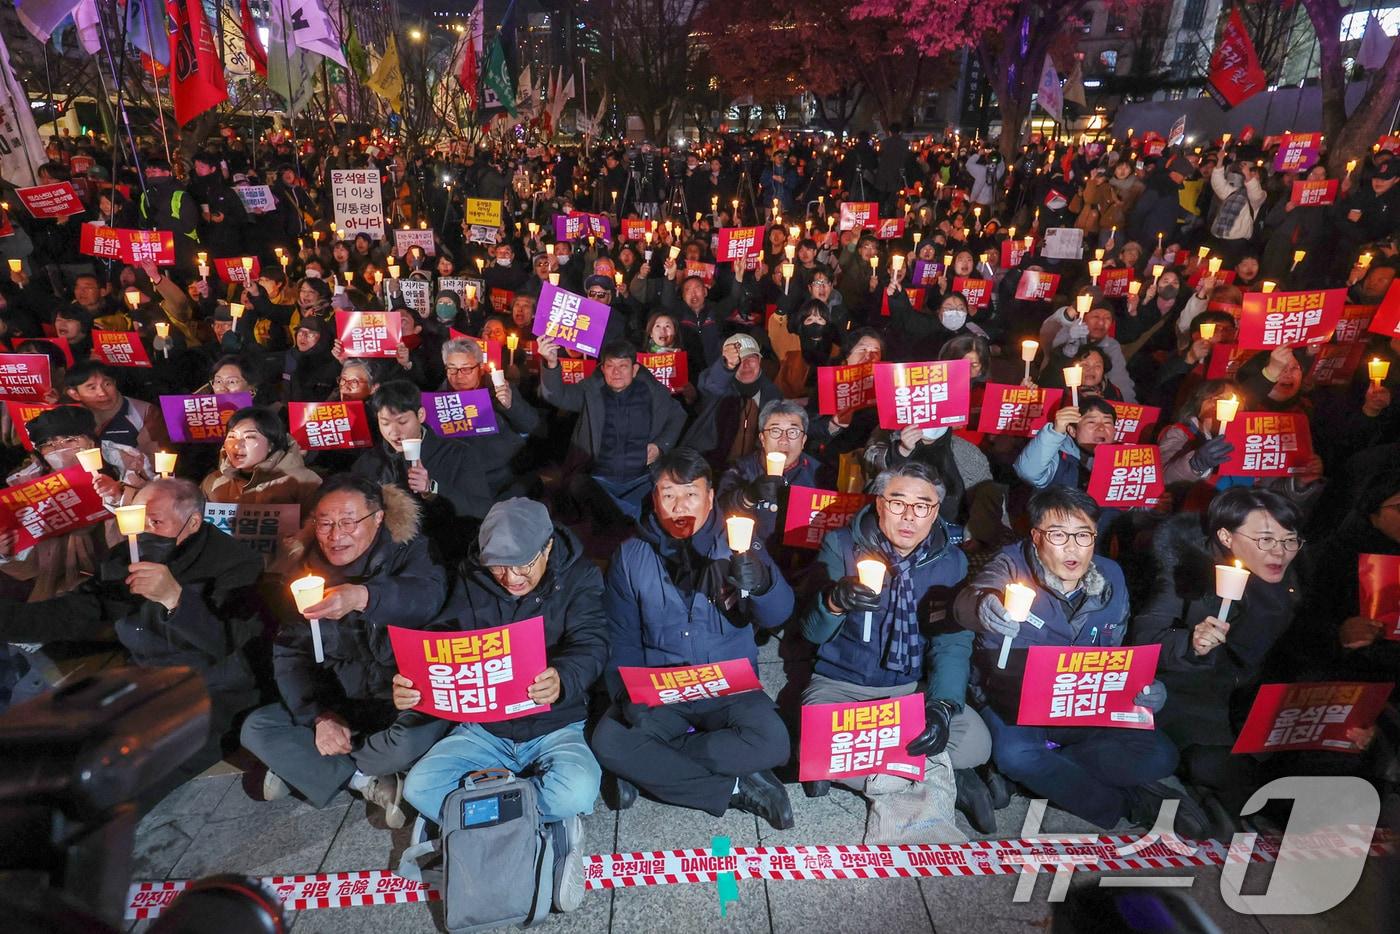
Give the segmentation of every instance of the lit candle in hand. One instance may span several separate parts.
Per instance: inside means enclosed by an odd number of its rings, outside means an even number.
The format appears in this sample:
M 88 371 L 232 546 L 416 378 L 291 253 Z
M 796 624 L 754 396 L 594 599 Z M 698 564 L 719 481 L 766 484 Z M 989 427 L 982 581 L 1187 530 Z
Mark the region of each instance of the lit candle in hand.
M 1072 405 L 1078 409 L 1078 389 L 1082 382 L 1083 368 L 1079 365 L 1074 365 L 1063 369 L 1063 377 L 1065 386 L 1071 390 L 1072 396 Z
M 140 561 L 138 541 L 138 535 L 145 531 L 146 523 L 146 508 L 144 504 L 116 507 L 115 512 L 119 532 L 127 536 L 128 541 L 130 562 L 134 564 Z
M 886 571 L 886 565 L 881 561 L 872 557 L 856 562 L 857 575 L 861 584 L 878 595 L 882 592 Z M 871 642 L 872 613 L 867 611 L 864 618 L 863 635 L 863 642 Z
M 1018 623 L 1027 622 L 1035 595 L 1034 589 L 1015 582 L 1009 582 L 1005 589 L 1003 603 L 1008 619 Z M 1014 637 L 1005 634 L 998 659 L 997 668 L 1005 669 Z
M 1390 366 L 1390 362 L 1377 358 L 1373 358 L 1368 364 L 1368 373 L 1374 387 L 1379 388 L 1384 380 L 1387 378 Z
M 735 515 L 725 519 L 728 544 L 732 551 L 737 554 L 748 552 L 751 546 L 756 521 L 751 517 Z M 748 591 L 741 591 L 741 597 L 749 597 Z
M 313 574 L 291 582 L 290 588 L 299 613 L 305 614 L 307 609 L 321 602 L 324 596 L 324 579 Z M 314 658 L 318 664 L 325 661 L 319 619 L 309 619 L 312 634 Z
M 1241 562 L 1236 560 L 1234 566 L 1226 565 L 1215 565 L 1216 593 L 1222 602 L 1218 617 L 1222 623 L 1226 621 L 1233 602 L 1242 599 L 1250 573 L 1242 567 Z

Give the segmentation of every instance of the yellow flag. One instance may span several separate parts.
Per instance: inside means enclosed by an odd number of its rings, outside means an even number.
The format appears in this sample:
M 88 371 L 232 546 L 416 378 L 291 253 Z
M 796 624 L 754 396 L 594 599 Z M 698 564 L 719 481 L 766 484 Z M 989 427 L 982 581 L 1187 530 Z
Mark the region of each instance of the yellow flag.
M 404 84 L 400 66 L 395 37 L 391 35 L 384 55 L 367 83 L 369 88 L 388 102 L 394 111 L 402 113 L 402 99 Z

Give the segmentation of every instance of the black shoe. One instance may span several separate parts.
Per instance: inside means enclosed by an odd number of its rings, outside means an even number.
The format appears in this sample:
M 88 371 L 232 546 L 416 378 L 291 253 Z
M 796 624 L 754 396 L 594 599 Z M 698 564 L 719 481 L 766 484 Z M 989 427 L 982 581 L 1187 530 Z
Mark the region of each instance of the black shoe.
M 638 797 L 638 790 L 636 786 L 625 779 L 609 773 L 603 782 L 601 789 L 605 805 L 614 811 L 626 810 L 634 805 Z
M 991 791 L 973 769 L 960 769 L 955 771 L 956 793 L 955 807 L 965 815 L 973 827 L 980 833 L 991 834 L 996 831 L 995 811 Z
M 781 830 L 791 829 L 794 825 L 793 813 L 787 791 L 770 769 L 739 777 L 738 790 L 732 795 L 729 806 L 764 818 L 774 829 Z
M 1187 793 L 1163 782 L 1159 781 L 1145 784 L 1129 790 L 1131 800 L 1129 821 L 1147 829 L 1154 827 L 1164 802 L 1174 801 L 1178 803 L 1173 828 L 1179 836 L 1194 840 L 1208 839 L 1212 831 L 1210 818 L 1196 801 Z
M 802 783 L 804 793 L 807 798 L 816 798 L 828 796 L 832 783 L 828 780 L 818 780 L 816 781 L 807 781 Z
M 1000 810 L 1009 806 L 1012 796 L 1009 784 L 1005 778 L 989 761 L 975 769 L 976 774 L 982 779 L 990 794 L 993 810 Z

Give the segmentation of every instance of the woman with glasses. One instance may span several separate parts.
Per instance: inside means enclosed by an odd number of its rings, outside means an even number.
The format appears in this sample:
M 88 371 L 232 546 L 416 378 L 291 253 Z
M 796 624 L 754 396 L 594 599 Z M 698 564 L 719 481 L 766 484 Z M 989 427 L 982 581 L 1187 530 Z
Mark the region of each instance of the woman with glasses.
M 1294 561 L 1301 547 L 1302 512 L 1291 500 L 1271 490 L 1239 487 L 1221 492 L 1204 513 L 1177 516 L 1161 528 L 1154 540 L 1154 551 L 1160 563 L 1153 594 L 1132 622 L 1130 641 L 1137 644 L 1161 643 L 1157 672 L 1167 689 L 1165 707 L 1158 712 L 1156 724 L 1180 749 L 1182 775 L 1194 786 L 1216 822 L 1229 829 L 1253 790 L 1262 784 L 1258 759 L 1230 753 L 1274 647 L 1293 621 L 1302 591 Z M 1227 618 L 1220 618 L 1221 600 L 1216 595 L 1215 565 L 1238 565 L 1250 573 L 1242 600 L 1233 601 Z
M 391 701 L 392 679 L 397 670 L 387 627 L 418 629 L 448 628 L 449 616 L 444 611 L 447 579 L 430 558 L 428 541 L 420 532 L 420 508 L 407 491 L 344 473 L 330 477 L 321 488 L 291 549 L 271 567 L 265 591 L 279 627 L 273 649 L 273 669 L 281 700 L 252 712 L 242 726 L 241 743 L 269 768 L 262 785 L 265 801 L 285 797 L 293 788 L 316 808 L 326 807 L 345 787 L 383 809 L 385 822 L 394 829 L 405 825 L 401 776 L 451 725 L 416 712 L 398 712 Z M 324 599 L 299 613 L 287 584 L 308 575 L 323 578 Z M 319 620 L 323 662 L 317 660 L 309 620 Z
M 276 412 L 266 407 L 246 407 L 235 412 L 228 422 L 217 468 L 204 477 L 201 488 L 208 501 L 214 503 L 265 504 L 296 504 L 305 509 L 315 496 L 322 479 L 306 466 L 301 449 L 287 432 Z

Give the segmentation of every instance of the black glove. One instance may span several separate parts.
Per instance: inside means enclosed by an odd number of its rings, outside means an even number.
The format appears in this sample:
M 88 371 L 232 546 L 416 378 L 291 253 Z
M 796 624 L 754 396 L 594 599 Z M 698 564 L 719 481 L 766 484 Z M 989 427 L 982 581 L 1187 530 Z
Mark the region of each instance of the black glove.
M 928 700 L 926 704 L 925 712 L 926 724 L 924 730 L 905 746 L 909 755 L 935 756 L 944 751 L 949 740 L 951 720 L 954 714 L 954 707 L 946 701 Z
M 782 477 L 760 475 L 750 482 L 745 489 L 745 497 L 748 502 L 755 506 L 761 503 L 778 504 L 783 484 Z
M 730 559 L 727 581 L 732 587 L 751 596 L 758 596 L 767 592 L 771 587 L 773 582 L 770 570 L 756 555 L 752 549 L 733 555 Z
M 1228 461 L 1234 450 L 1233 446 L 1223 437 L 1215 437 L 1204 442 L 1191 456 L 1188 463 L 1191 469 L 1199 474 L 1204 474 L 1219 467 Z
M 873 611 L 879 608 L 879 595 L 861 583 L 858 577 L 849 576 L 841 579 L 832 585 L 827 595 L 828 603 L 839 613 L 848 613 L 855 610 Z

